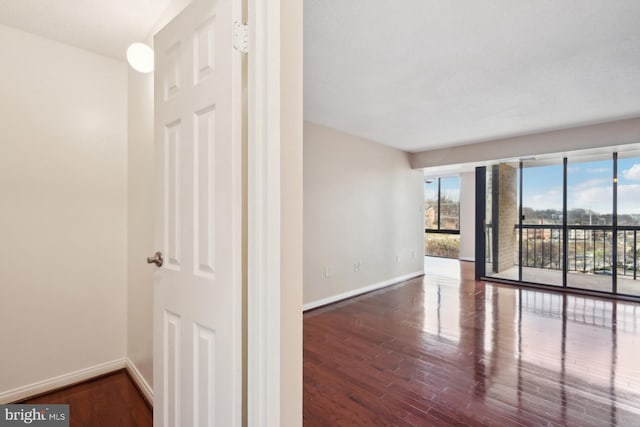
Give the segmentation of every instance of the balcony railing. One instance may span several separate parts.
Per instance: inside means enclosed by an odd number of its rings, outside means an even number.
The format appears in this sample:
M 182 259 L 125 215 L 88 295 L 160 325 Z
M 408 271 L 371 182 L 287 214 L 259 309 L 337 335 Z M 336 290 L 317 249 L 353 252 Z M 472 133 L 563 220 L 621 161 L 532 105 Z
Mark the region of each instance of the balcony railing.
M 600 225 L 567 225 L 567 270 L 571 272 L 577 272 L 609 275 L 613 274 L 613 227 Z M 563 226 L 555 224 L 524 224 L 520 226 L 516 224 L 514 228 L 516 247 L 514 265 L 519 267 L 520 257 L 518 253 L 520 231 L 522 227 L 522 267 L 558 270 L 562 270 L 563 250 Z M 640 226 L 617 226 L 617 275 L 637 279 L 640 266 L 638 259 L 638 234 Z M 487 262 L 493 262 L 492 240 L 492 227 L 489 223 L 486 228 Z

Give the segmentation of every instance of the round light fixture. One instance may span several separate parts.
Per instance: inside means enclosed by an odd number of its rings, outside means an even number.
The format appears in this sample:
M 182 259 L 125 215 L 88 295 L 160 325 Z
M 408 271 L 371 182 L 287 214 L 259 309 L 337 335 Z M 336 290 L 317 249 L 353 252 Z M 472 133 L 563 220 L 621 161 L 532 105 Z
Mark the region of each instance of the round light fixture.
M 143 73 L 148 73 L 154 71 L 154 53 L 151 47 L 143 43 L 134 43 L 127 48 L 127 60 L 131 67 L 137 71 Z

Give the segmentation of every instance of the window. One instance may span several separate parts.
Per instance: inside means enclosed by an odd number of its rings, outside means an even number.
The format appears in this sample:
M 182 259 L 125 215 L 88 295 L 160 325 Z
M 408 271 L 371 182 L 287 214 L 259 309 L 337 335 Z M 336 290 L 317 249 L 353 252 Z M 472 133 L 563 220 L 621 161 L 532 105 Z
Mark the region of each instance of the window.
M 450 177 L 446 178 L 441 178 L 427 179 L 425 182 L 425 232 L 443 232 L 452 231 L 459 232 L 459 214 L 460 200 L 459 195 L 460 181 L 458 177 Z
M 449 177 L 443 178 L 439 177 L 431 179 L 426 179 L 424 188 L 425 196 L 425 255 L 430 256 L 436 256 L 454 258 L 458 258 L 459 250 L 460 186 L 460 177 Z
M 622 153 L 586 155 L 579 153 L 566 157 L 521 160 L 518 164 L 501 163 L 477 169 L 476 199 L 487 203 L 479 212 L 485 225 L 484 232 L 479 233 L 480 260 L 484 257 L 486 263 L 476 262 L 477 276 L 486 276 L 507 280 L 629 296 L 640 296 L 640 183 L 640 153 L 630 150 Z M 442 182 L 437 182 L 437 199 L 439 217 L 434 221 L 436 228 L 425 232 L 442 232 Z

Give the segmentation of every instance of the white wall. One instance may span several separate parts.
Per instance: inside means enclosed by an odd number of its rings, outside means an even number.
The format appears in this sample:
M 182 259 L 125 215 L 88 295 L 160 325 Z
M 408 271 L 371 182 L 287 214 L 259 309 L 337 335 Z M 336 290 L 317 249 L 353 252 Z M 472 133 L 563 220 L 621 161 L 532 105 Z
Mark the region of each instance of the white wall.
M 153 374 L 153 281 L 155 266 L 146 263 L 146 257 L 155 253 L 153 227 L 154 216 L 153 207 L 154 185 L 154 134 L 153 123 L 154 117 L 153 74 L 140 74 L 129 67 L 128 84 L 128 207 L 127 216 L 128 220 L 127 311 L 127 355 L 149 385 L 152 386 Z
M 0 25 L 0 67 L 2 74 L 0 81 L 0 243 L 0 393 L 33 383 L 124 357 L 126 350 L 126 209 L 127 70 L 123 63 Z
M 459 259 L 467 261 L 475 261 L 475 172 L 465 172 L 460 174 L 460 244 Z
M 407 153 L 305 121 L 304 128 L 304 299 L 305 305 L 413 273 L 421 273 L 424 267 L 423 214 L 423 171 L 411 170 Z M 353 270 L 356 262 L 360 262 L 359 272 Z M 325 277 L 327 268 L 329 277 Z

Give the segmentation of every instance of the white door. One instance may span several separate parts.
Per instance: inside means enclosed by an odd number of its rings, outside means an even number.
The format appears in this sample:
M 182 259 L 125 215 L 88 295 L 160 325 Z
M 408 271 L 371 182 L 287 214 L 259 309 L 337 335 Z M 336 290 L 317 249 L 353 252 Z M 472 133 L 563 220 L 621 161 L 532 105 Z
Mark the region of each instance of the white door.
M 236 0 L 195 0 L 154 38 L 156 60 L 155 83 L 156 216 L 155 220 L 156 244 L 164 256 L 163 264 L 156 272 L 154 296 L 154 425 L 158 427 L 179 426 L 241 426 L 242 405 L 242 151 L 241 117 L 242 113 L 242 54 L 233 48 L 233 23 L 240 20 L 240 2 Z

